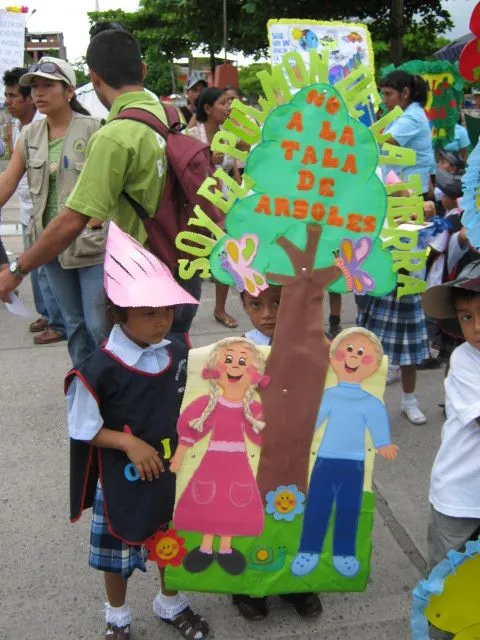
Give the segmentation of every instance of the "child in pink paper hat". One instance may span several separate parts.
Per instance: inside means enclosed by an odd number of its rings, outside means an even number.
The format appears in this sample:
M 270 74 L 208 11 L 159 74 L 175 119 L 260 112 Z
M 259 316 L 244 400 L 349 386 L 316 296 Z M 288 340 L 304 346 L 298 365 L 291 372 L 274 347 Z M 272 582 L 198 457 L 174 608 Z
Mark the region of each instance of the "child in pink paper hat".
M 114 224 L 110 222 L 105 261 L 105 287 L 110 316 L 114 324 L 106 343 L 66 376 L 69 433 L 71 440 L 71 520 L 78 520 L 84 508 L 93 507 L 89 565 L 104 572 L 106 595 L 106 640 L 130 640 L 131 609 L 126 602 L 127 580 L 135 569 L 146 570 L 147 548 L 163 537 L 181 542 L 168 525 L 172 518 L 175 495 L 175 475 L 169 471 L 169 461 L 177 445 L 176 429 L 185 383 L 187 348 L 184 342 L 172 336 L 165 337 L 171 326 L 175 304 L 198 303 L 176 283 L 167 267 Z M 175 627 L 188 640 L 203 640 L 210 630 L 204 619 L 192 611 L 184 594 L 166 591 L 162 570 L 168 563 L 176 564 L 183 549 L 179 543 L 161 562 L 161 589 L 153 601 L 153 611 L 160 620 Z

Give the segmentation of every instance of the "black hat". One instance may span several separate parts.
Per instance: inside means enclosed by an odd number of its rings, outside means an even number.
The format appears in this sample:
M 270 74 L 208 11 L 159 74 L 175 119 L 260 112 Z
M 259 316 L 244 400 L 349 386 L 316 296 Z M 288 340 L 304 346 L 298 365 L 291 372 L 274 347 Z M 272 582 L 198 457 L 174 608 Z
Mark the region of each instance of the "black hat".
M 456 199 L 462 197 L 463 193 L 462 181 L 461 180 L 461 175 L 457 174 L 452 174 L 441 168 L 437 167 L 435 183 L 437 187 L 448 197 Z
M 435 319 L 442 320 L 456 318 L 456 310 L 453 302 L 452 287 L 478 292 L 480 293 L 480 259 L 468 264 L 460 273 L 458 279 L 428 288 L 422 295 L 422 305 L 427 315 Z
M 460 154 L 456 151 L 448 151 L 441 148 L 439 151 L 439 155 L 446 160 L 452 165 L 453 165 L 458 173 L 464 172 L 466 168 L 466 164 Z

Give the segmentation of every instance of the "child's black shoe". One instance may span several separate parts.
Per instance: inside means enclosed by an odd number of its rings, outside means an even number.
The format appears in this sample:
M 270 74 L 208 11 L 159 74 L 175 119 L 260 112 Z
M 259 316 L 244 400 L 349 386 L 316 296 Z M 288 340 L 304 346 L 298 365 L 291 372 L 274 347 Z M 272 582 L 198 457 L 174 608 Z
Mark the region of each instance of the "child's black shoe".
M 268 613 L 267 598 L 263 597 L 254 598 L 246 595 L 232 595 L 232 603 L 237 607 L 240 614 L 246 619 L 250 621 L 257 621 L 265 619 Z
M 291 604 L 292 604 L 298 614 L 299 615 L 304 618 L 313 618 L 318 616 L 322 613 L 323 609 L 320 598 L 314 593 L 298 593 L 296 594 L 285 594 L 280 596 L 282 600 Z

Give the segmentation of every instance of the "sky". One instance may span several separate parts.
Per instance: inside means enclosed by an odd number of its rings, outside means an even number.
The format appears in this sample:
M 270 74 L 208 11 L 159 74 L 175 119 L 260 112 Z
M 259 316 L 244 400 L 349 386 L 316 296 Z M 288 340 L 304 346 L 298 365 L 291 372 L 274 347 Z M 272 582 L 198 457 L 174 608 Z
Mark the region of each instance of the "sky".
M 95 9 L 96 0 L 24 0 L 30 10 L 36 9 L 35 13 L 28 18 L 28 29 L 33 32 L 38 31 L 63 31 L 69 60 L 74 61 L 84 55 L 88 42 L 88 33 L 89 25 L 87 12 Z M 456 27 L 447 36 L 453 38 L 463 35 L 468 32 L 469 17 L 477 0 L 444 0 L 443 4 L 451 13 Z M 127 11 L 134 11 L 138 6 L 138 0 L 97 0 L 101 11 L 117 8 Z

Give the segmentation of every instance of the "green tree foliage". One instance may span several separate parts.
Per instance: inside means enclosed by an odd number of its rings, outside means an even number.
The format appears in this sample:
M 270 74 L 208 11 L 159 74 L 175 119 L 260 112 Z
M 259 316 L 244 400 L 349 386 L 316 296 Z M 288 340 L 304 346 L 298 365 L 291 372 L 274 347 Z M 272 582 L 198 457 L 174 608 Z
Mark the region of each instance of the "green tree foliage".
M 178 0 L 162 0 L 160 7 L 156 1 L 152 2 L 145 0 L 139 10 L 135 12 L 127 12 L 120 10 L 111 10 L 103 12 L 92 12 L 88 13 L 91 23 L 102 21 L 115 21 L 119 22 L 132 32 L 139 41 L 148 70 L 145 86 L 158 95 L 166 95 L 176 91 L 177 83 L 176 75 L 172 66 L 174 58 L 182 56 L 189 52 L 190 43 L 182 27 L 181 17 L 178 12 L 179 4 Z
M 269 68 L 271 66 L 267 63 L 254 63 L 250 65 L 239 69 L 239 87 L 241 92 L 249 101 L 256 102 L 259 96 L 263 94 L 260 82 L 257 77 L 257 74 L 261 71 Z
M 88 13 L 91 21 L 111 19 L 124 23 L 139 39 L 147 57 L 163 54 L 169 59 L 183 55 L 191 49 L 202 48 L 213 56 L 223 48 L 223 0 L 213 0 L 209 2 L 197 0 L 142 0 L 138 12 L 128 13 L 118 10 Z M 260 56 L 268 50 L 266 23 L 271 18 L 290 18 L 326 20 L 362 20 L 368 23 L 375 41 L 389 42 L 391 35 L 391 3 L 384 0 L 359 0 L 353 4 L 350 0 L 325 0 L 320 4 L 315 0 L 286 0 L 281 3 L 271 0 L 228 0 L 227 6 L 228 30 L 228 50 Z M 422 43 L 430 44 L 436 34 L 444 33 L 452 24 L 449 13 L 443 9 L 441 0 L 405 0 L 404 26 L 407 33 L 413 33 L 411 47 L 407 47 L 405 55 L 411 57 L 411 49 Z
M 77 87 L 80 87 L 90 82 L 90 79 L 87 66 L 85 57 L 83 57 L 75 63 L 71 63 L 76 75 Z
M 242 17 L 242 29 L 248 32 L 243 50 L 249 53 L 257 53 L 261 49 L 266 50 L 267 46 L 264 25 L 270 18 L 290 18 L 326 20 L 359 20 L 367 23 L 371 31 L 373 39 L 384 42 L 389 42 L 392 35 L 391 2 L 383 0 L 360 0 L 356 2 L 349 0 L 325 0 L 320 4 L 315 0 L 303 0 L 279 3 L 269 0 L 247 0 L 243 5 L 243 13 L 253 16 L 257 26 L 245 17 Z M 443 33 L 453 25 L 449 12 L 443 9 L 441 0 L 405 0 L 404 24 L 407 34 L 414 24 L 420 24 L 424 33 L 430 36 Z
M 405 61 L 412 60 L 426 60 L 433 59 L 433 54 L 450 41 L 448 39 L 434 32 L 430 26 L 418 23 L 416 23 L 409 28 L 403 39 L 404 48 L 402 57 Z M 389 42 L 378 39 L 373 41 L 376 68 L 378 73 L 384 67 L 391 63 Z

